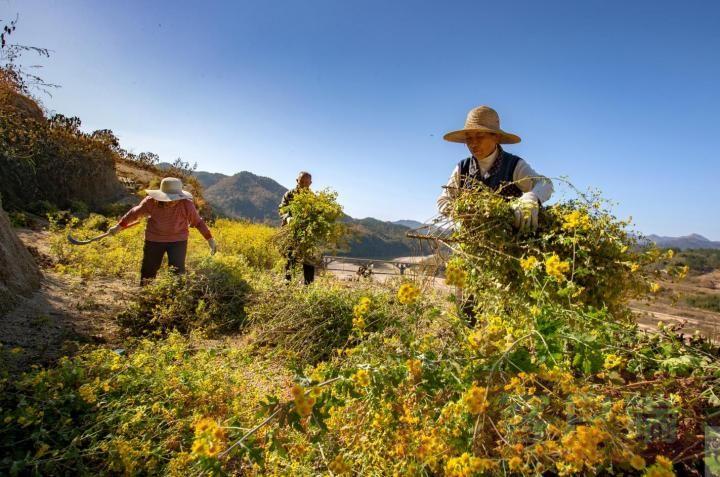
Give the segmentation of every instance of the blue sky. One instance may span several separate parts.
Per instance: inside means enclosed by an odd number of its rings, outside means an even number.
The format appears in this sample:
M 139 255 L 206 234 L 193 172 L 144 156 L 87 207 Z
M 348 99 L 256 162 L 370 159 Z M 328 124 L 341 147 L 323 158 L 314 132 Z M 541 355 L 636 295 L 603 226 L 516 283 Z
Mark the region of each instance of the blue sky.
M 44 101 L 49 110 L 80 116 L 87 130 L 112 128 L 129 151 L 153 151 L 169 162 L 177 157 L 199 164 L 199 169 L 228 173 L 249 170 L 290 186 L 298 170 L 311 170 L 316 186 L 335 188 L 348 213 L 356 217 L 423 220 L 433 216 L 436 197 L 456 162 L 467 154 L 463 146 L 442 141 L 443 133 L 461 127 L 468 109 L 485 103 L 499 110 L 503 127 L 522 136 L 523 142 L 507 149 L 522 156 L 538 171 L 551 177 L 568 176 L 579 188 L 596 187 L 616 203 L 618 216 L 632 216 L 639 231 L 676 236 L 696 232 L 720 241 L 717 185 L 720 168 L 716 141 L 720 136 L 720 60 L 720 6 L 717 2 L 613 1 L 470 1 L 466 2 L 408 1 L 178 1 L 0 0 L 0 19 L 21 15 L 15 41 L 53 49 L 53 57 L 42 62 L 45 80 L 63 85 Z

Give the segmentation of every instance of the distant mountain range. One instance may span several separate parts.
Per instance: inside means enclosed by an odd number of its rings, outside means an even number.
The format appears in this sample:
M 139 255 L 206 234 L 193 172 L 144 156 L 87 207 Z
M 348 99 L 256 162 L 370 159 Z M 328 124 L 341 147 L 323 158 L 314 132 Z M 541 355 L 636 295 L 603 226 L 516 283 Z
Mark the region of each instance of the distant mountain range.
M 275 225 L 279 225 L 278 206 L 287 188 L 270 178 L 264 177 L 245 171 L 230 176 L 223 174 L 195 170 L 194 175 L 203 187 L 205 198 L 219 215 L 237 219 L 243 219 Z M 418 245 L 412 240 L 404 235 L 419 222 L 411 221 L 386 222 L 371 218 L 357 219 L 347 216 L 345 220 L 350 226 L 352 236 L 349 249 L 340 255 L 384 259 L 412 255 Z
M 720 249 L 720 241 L 712 241 L 701 235 L 697 234 L 691 234 L 686 236 L 676 237 L 659 236 L 652 234 L 645 237 L 649 240 L 653 242 L 660 247 L 664 248 L 693 249 Z
M 278 205 L 287 189 L 273 179 L 256 175 L 250 172 L 245 171 L 229 176 L 224 174 L 198 171 L 193 173 L 204 188 L 204 196 L 218 215 L 239 219 L 244 219 L 276 225 L 279 224 Z M 350 225 L 354 237 L 349 250 L 344 255 L 373 258 L 389 258 L 412 255 L 420 247 L 416 240 L 408 239 L 405 235 L 408 231 L 422 227 L 423 223 L 410 219 L 387 222 L 372 218 L 355 219 L 348 216 L 346 220 Z M 720 242 L 710 240 L 698 234 L 679 237 L 658 236 L 653 234 L 645 237 L 662 248 L 695 249 L 720 249 Z

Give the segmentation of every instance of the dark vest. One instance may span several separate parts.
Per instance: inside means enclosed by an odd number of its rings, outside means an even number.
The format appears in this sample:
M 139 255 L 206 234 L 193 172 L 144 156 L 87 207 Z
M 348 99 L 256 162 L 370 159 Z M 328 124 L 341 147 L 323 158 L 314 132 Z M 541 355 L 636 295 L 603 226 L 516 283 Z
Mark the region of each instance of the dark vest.
M 469 157 L 459 162 L 460 180 L 460 188 L 471 187 L 473 182 L 477 183 L 481 183 L 497 193 L 507 198 L 520 197 L 523 193 L 513 182 L 513 177 L 515 169 L 520 158 L 501 149 L 493 165 L 489 171 L 487 177 L 483 177 L 482 173 L 479 166 L 473 175 L 470 174 L 470 165 L 473 157 Z

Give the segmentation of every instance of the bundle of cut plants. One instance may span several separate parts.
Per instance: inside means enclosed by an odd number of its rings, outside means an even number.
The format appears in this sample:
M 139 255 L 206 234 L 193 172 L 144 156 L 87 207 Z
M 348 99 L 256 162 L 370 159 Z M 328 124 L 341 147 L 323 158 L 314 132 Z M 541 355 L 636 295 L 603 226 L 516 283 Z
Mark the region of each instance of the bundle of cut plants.
M 295 192 L 293 199 L 287 206 L 282 208 L 281 213 L 288 216 L 288 223 L 280 229 L 275 238 L 276 245 L 283 255 L 290 255 L 299 263 L 313 263 L 317 261 L 323 252 L 336 249 L 343 245 L 347 227 L 339 221 L 343 216 L 343 210 L 341 205 L 337 203 L 337 193 L 327 190 L 315 192 L 308 189 L 300 189 Z

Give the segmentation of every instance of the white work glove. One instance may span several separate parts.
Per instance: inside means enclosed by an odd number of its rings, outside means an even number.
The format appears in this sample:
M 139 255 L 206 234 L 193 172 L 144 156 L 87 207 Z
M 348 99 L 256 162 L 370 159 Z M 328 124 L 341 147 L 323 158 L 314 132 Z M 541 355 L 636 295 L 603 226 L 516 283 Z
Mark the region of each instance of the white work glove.
M 108 229 L 107 232 L 112 236 L 116 235 L 121 229 L 120 224 L 116 224 Z
M 538 225 L 539 200 L 533 191 L 525 193 L 514 202 L 513 206 L 515 213 L 515 219 L 514 226 L 522 232 L 535 231 Z
M 217 251 L 217 246 L 214 238 L 212 238 L 207 241 L 210 248 L 210 252 L 211 256 L 215 254 Z

